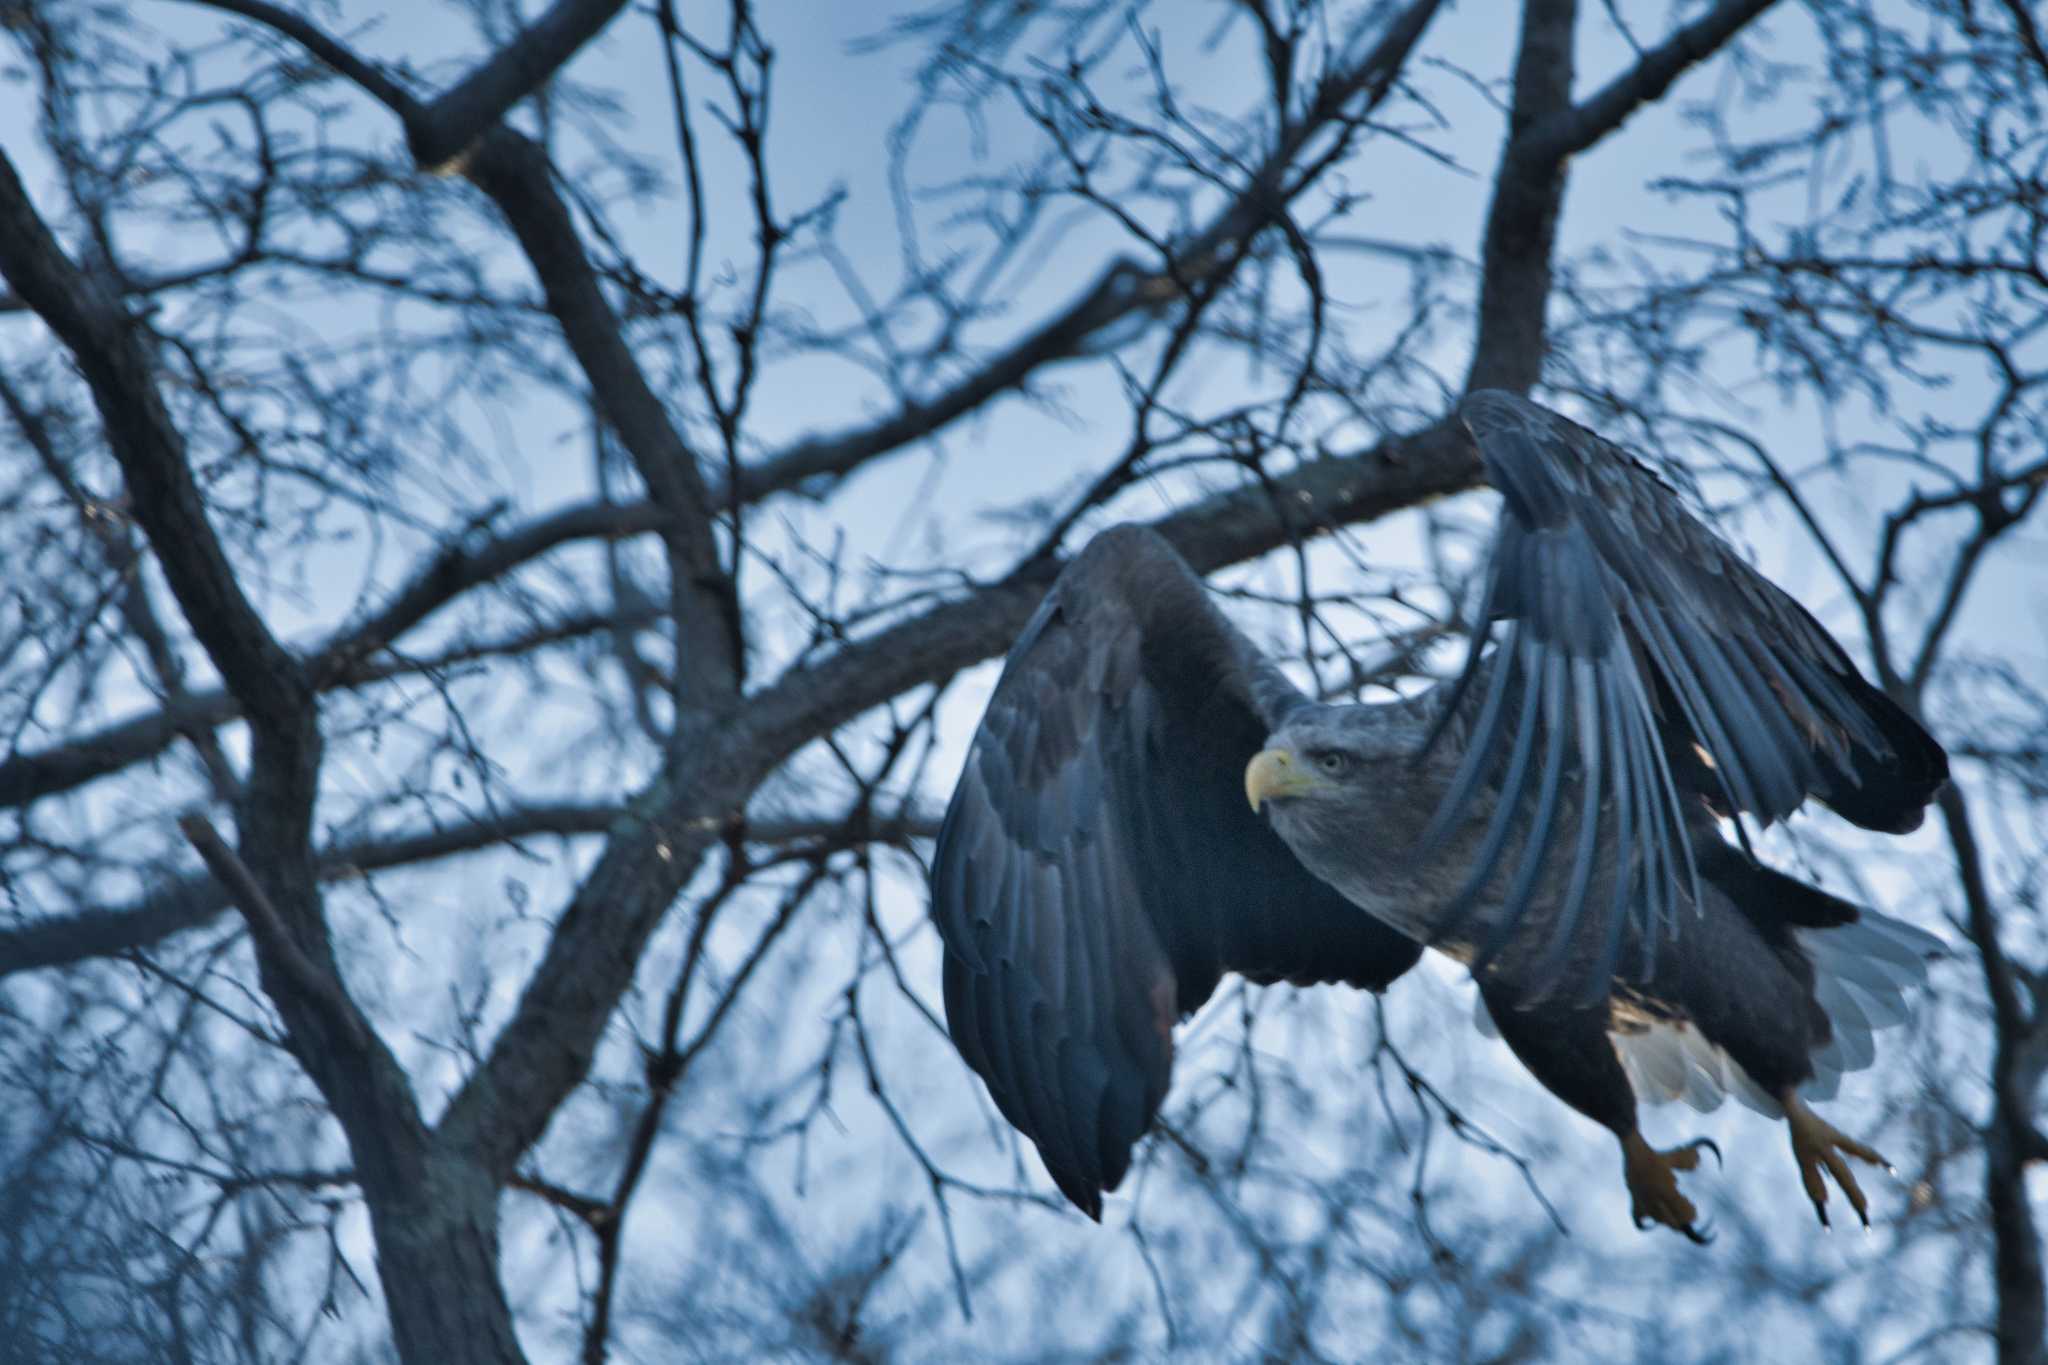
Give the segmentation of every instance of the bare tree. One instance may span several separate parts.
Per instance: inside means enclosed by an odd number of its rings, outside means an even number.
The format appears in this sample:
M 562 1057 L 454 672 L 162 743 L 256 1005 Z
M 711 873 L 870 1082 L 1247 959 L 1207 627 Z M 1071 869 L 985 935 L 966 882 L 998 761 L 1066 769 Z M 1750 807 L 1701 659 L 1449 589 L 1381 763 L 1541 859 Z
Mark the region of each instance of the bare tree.
M 356 7 L 243 0 L 13 1 L 0 10 L 32 111 L 0 163 L 0 511 L 0 977 L 0 1351 L 29 1359 L 525 1359 L 1196 1355 L 1725 1358 L 1767 1340 L 1845 1359 L 2044 1358 L 2042 1236 L 2027 1180 L 2047 1155 L 2047 727 L 2041 594 L 2048 50 L 2025 3 L 1524 0 L 1510 36 L 1434 0 L 1029 6 L 954 0 L 862 17 L 850 42 L 807 7 L 462 0 L 463 38 Z M 1536 390 L 1654 456 L 1804 593 L 1960 757 L 1940 833 L 1888 865 L 1836 826 L 1774 837 L 1773 852 L 1951 937 L 1959 952 L 1874 1093 L 1906 1182 L 1866 1253 L 1824 1254 L 1737 1183 L 1712 1252 L 1599 1231 L 1603 1210 L 1571 1174 L 1584 1135 L 1486 1076 L 1448 972 L 1405 983 L 1384 1001 L 1236 985 L 1185 1031 L 1181 1083 L 1108 1231 L 1065 1215 L 944 1043 L 919 864 L 986 674 L 1072 549 L 1109 520 L 1150 520 L 1325 692 L 1404 687 L 1443 669 L 1473 551 L 1475 457 L 1444 414 L 1478 386 Z

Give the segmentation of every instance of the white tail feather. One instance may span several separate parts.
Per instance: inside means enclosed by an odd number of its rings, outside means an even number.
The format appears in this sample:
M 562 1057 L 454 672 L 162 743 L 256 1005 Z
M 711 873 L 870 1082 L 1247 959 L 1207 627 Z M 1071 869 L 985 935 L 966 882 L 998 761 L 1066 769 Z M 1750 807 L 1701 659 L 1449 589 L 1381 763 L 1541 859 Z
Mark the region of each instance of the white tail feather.
M 1814 967 L 1816 999 L 1828 1016 L 1834 1037 L 1812 1058 L 1816 1077 L 1803 1091 L 1809 1098 L 1826 1099 L 1834 1093 L 1842 1075 L 1870 1066 L 1876 1054 L 1875 1034 L 1907 1020 L 1909 992 L 1925 983 L 1929 961 L 1946 952 L 1939 938 L 1881 913 L 1865 910 L 1856 922 L 1835 928 L 1795 930 L 1795 939 Z
M 1902 1023 L 1909 1017 L 1908 993 L 1925 982 L 1928 962 L 1946 952 L 1939 938 L 1888 916 L 1865 909 L 1855 923 L 1830 929 L 1795 929 L 1794 938 L 1815 969 L 1815 999 L 1830 1020 L 1832 1038 L 1811 1057 L 1815 1077 L 1800 1090 L 1807 1099 L 1826 1100 L 1836 1095 L 1842 1075 L 1868 1067 L 1877 1055 L 1874 1034 Z M 1654 1103 L 1682 1100 L 1700 1112 L 1712 1111 L 1728 1096 L 1769 1117 L 1782 1117 L 1783 1108 L 1722 1050 L 1688 1021 L 1660 1019 L 1632 1010 L 1625 1029 L 1608 1034 L 1638 1100 Z M 1475 1022 L 1486 1037 L 1499 1036 L 1482 996 L 1475 1002 Z

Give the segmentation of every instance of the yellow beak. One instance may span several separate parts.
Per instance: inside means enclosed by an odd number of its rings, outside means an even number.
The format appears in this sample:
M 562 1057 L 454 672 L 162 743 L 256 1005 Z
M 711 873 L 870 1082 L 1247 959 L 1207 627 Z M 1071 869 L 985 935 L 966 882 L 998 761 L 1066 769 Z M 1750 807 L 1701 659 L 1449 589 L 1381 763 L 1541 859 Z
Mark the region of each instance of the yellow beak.
M 1284 749 L 1267 749 L 1258 753 L 1250 760 L 1245 773 L 1245 791 L 1252 810 L 1257 813 L 1264 801 L 1274 798 L 1296 796 L 1315 789 L 1323 784 L 1321 778 L 1311 770 L 1301 765 L 1292 751 Z

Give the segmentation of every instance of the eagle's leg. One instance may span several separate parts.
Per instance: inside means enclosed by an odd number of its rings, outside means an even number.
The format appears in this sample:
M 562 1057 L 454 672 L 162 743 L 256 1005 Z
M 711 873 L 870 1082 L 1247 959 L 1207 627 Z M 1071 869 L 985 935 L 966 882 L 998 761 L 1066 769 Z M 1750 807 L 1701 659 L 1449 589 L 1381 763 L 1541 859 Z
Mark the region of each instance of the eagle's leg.
M 1779 1097 L 1784 1107 L 1793 1150 L 1807 1194 L 1824 1228 L 1830 1225 L 1827 1211 L 1828 1191 L 1823 1171 L 1837 1182 L 1866 1229 L 1870 1226 L 1867 1201 L 1842 1153 L 1890 1172 L 1892 1167 L 1875 1149 L 1840 1132 L 1811 1110 L 1794 1090 L 1786 1089 Z
M 1705 1139 L 1659 1153 L 1640 1135 L 1636 1120 L 1637 1099 L 1607 1033 L 1612 1010 L 1608 1003 L 1575 1008 L 1547 1001 L 1516 1009 L 1514 991 L 1498 981 L 1482 981 L 1481 989 L 1498 1032 L 1525 1067 L 1554 1095 L 1614 1133 L 1622 1148 L 1624 1173 L 1637 1226 L 1659 1223 L 1703 1244 L 1710 1234 L 1697 1225 L 1697 1208 L 1678 1189 L 1676 1172 L 1696 1169 L 1701 1147 L 1720 1153 Z

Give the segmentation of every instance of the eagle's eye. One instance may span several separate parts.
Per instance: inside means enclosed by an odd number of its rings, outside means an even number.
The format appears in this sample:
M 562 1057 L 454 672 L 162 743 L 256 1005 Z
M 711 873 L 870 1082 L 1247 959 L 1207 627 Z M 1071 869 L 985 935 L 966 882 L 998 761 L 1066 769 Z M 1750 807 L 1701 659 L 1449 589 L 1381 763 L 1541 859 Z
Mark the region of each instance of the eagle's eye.
M 1312 761 L 1326 776 L 1339 777 L 1345 774 L 1351 765 L 1349 756 L 1341 752 L 1333 750 L 1321 750 L 1312 755 Z

